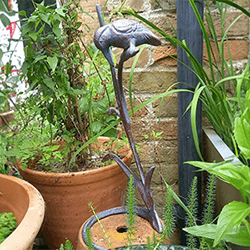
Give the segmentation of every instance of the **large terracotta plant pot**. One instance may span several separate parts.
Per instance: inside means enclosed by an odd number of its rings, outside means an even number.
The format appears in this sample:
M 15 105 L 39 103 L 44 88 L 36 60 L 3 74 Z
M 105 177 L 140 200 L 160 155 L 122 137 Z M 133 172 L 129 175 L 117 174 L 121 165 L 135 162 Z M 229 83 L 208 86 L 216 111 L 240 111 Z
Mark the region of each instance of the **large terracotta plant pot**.
M 0 174 L 0 213 L 5 212 L 12 212 L 16 218 L 17 222 L 17 227 L 11 234 L 4 242 L 0 244 L 0 250 L 20 250 L 33 249 L 33 245 L 35 238 L 38 233 L 41 226 L 44 218 L 45 206 L 43 198 L 36 188 L 35 188 L 30 184 L 25 181 L 12 176 Z
M 46 240 L 50 249 L 55 249 L 59 248 L 61 243 L 64 243 L 66 239 L 70 240 L 73 246 L 76 248 L 78 232 L 83 222 L 92 215 L 88 206 L 89 202 L 93 202 L 97 212 L 103 211 L 112 207 L 119 206 L 123 203 L 123 198 L 125 194 L 127 182 L 127 178 L 122 169 L 115 163 L 98 169 L 69 173 L 49 173 L 31 170 L 31 169 L 20 170 L 22 176 L 26 180 L 34 185 L 42 194 L 46 203 L 46 208 L 45 221 L 42 230 L 44 239 Z M 129 166 L 132 158 L 132 152 L 127 148 L 127 154 L 123 160 Z M 103 137 L 98 139 L 100 146 L 110 139 Z
M 94 249 L 110 249 L 111 247 L 109 243 L 104 234 L 103 227 L 110 240 L 109 241 L 112 243 L 112 249 L 120 247 L 127 246 L 128 242 L 128 236 L 126 224 L 127 222 L 126 209 L 123 207 L 117 207 L 102 212 L 97 215 L 100 222 L 102 226 L 101 227 L 95 216 L 93 216 L 84 223 L 81 227 L 79 231 L 78 238 L 77 250 L 88 250 L 87 241 L 87 228 L 90 228 L 91 235 L 91 239 L 93 243 Z M 153 243 L 153 233 L 157 236 L 159 235 L 152 227 L 149 222 L 145 218 L 145 214 L 146 208 L 136 207 L 136 219 L 134 227 L 136 228 L 134 232 L 135 234 L 132 241 L 131 245 L 146 244 L 148 236 Z M 167 239 L 162 243 L 171 244 Z

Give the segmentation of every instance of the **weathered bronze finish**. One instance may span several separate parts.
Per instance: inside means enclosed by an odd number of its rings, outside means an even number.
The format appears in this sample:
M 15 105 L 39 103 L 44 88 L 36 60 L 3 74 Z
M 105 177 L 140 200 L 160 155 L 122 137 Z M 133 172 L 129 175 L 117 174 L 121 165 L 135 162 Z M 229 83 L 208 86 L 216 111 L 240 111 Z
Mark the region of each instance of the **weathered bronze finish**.
M 116 112 L 121 119 L 133 153 L 140 176 L 141 180 L 121 161 L 119 157 L 112 153 L 106 156 L 104 160 L 107 160 L 113 158 L 124 171 L 128 177 L 133 176 L 135 186 L 143 200 L 147 208 L 145 217 L 151 224 L 154 229 L 158 232 L 162 232 L 162 225 L 155 207 L 150 187 L 152 175 L 154 171 L 154 167 L 149 169 L 145 177 L 144 175 L 142 167 L 135 145 L 132 134 L 130 119 L 128 113 L 127 107 L 122 85 L 122 79 L 123 63 L 131 57 L 133 57 L 139 50 L 136 46 L 147 44 L 157 46 L 161 44 L 161 42 L 151 31 L 141 24 L 133 20 L 123 19 L 115 21 L 107 25 L 104 24 L 99 6 L 96 4 L 96 9 L 98 14 L 100 25 L 101 27 L 94 33 L 94 42 L 97 48 L 101 50 L 106 58 L 110 65 L 114 88 L 119 111 L 114 110 L 113 108 L 107 112 Z M 125 49 L 121 55 L 118 67 L 118 79 L 117 77 L 110 46 L 118 47 Z

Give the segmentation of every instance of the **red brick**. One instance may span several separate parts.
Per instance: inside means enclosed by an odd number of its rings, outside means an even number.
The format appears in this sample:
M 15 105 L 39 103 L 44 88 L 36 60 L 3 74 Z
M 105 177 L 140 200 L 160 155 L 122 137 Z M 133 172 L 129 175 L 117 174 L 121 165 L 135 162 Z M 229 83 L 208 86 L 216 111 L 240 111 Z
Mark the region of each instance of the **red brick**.
M 163 0 L 154 1 L 156 0 L 150 0 L 151 8 L 154 9 L 163 9 L 165 10 L 176 9 L 176 0 L 167 0 L 169 1 Z
M 156 117 L 166 118 L 166 117 L 170 118 L 173 117 L 177 117 L 178 109 L 178 107 L 177 94 L 172 94 L 170 95 L 165 97 L 163 100 L 161 99 L 156 100 L 152 105 L 153 105 L 153 109 Z
M 125 3 L 124 7 L 128 9 L 132 9 L 136 12 L 140 12 L 144 11 L 143 4 L 144 1 L 142 0 L 127 0 Z
M 168 89 L 173 83 L 177 82 L 177 70 L 176 68 L 172 69 L 168 69 L 164 68 L 162 70 L 154 69 L 156 70 L 144 71 L 138 71 L 134 72 L 133 78 L 132 89 L 134 92 L 143 93 L 162 93 Z M 129 72 L 124 72 L 123 75 L 123 83 L 128 89 L 129 83 Z
M 247 41 L 245 40 L 229 40 L 228 42 L 232 60 L 240 60 L 247 59 L 249 54 L 249 45 Z M 215 57 L 215 61 L 221 61 L 221 59 L 219 57 L 218 50 L 217 50 L 215 42 L 211 42 L 212 47 Z M 227 61 L 230 58 L 227 47 L 227 42 L 224 42 L 224 56 Z M 208 59 L 208 58 L 207 52 L 206 47 L 204 42 L 204 59 Z
M 248 17 L 245 15 L 244 15 L 240 17 L 227 32 L 227 36 L 248 36 L 249 32 L 249 17 Z M 218 38 L 222 36 L 222 27 L 220 14 L 217 12 L 212 12 L 212 18 L 215 29 L 215 32 Z M 240 12 L 227 12 L 227 15 L 225 19 L 224 29 L 224 33 L 225 32 L 235 19 L 243 13 Z M 205 26 L 208 33 L 211 37 L 210 29 L 209 31 L 207 22 L 205 22 Z
M 137 67 L 142 67 L 146 65 L 147 65 L 149 58 L 149 52 L 147 48 L 145 48 L 140 55 L 137 61 L 136 66 Z M 117 48 L 115 48 L 113 52 L 113 53 L 116 57 L 117 65 L 117 67 L 120 59 L 120 56 L 123 51 L 123 49 Z M 134 62 L 135 58 L 136 57 L 132 57 L 124 63 L 124 67 L 122 68 L 131 68 Z
M 176 14 L 166 14 L 162 15 L 163 14 L 156 16 L 154 15 L 153 17 L 149 17 L 149 21 L 150 21 L 164 32 L 168 35 L 174 37 L 176 37 L 174 30 L 174 29 L 177 30 L 177 18 Z M 160 37 L 162 36 L 157 32 L 155 32 L 156 35 Z
M 176 60 L 173 58 L 177 58 L 177 49 L 172 45 L 164 45 L 162 46 L 161 46 L 154 48 L 154 62 L 160 65 L 169 66 L 177 66 L 177 60 Z
M 102 12 L 104 11 L 103 7 L 105 6 L 106 0 L 98 0 L 94 1 L 90 0 L 80 0 L 80 5 L 82 8 L 84 12 L 91 13 L 95 13 L 96 11 L 96 4 L 98 4 L 99 5 Z
M 248 7 L 249 9 L 250 4 L 250 0 L 236 0 L 233 2 L 241 6 L 242 7 Z

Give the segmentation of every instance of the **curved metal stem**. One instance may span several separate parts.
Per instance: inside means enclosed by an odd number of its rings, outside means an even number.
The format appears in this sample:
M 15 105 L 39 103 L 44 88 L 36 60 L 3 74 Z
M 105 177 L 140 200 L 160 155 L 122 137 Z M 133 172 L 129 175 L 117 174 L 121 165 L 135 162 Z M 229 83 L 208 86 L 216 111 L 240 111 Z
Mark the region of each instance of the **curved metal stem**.
M 136 149 L 132 134 L 130 118 L 128 114 L 125 96 L 124 95 L 122 84 L 122 76 L 124 60 L 122 55 L 118 66 L 118 85 L 120 96 L 119 96 L 121 103 L 121 108 L 120 113 L 123 124 L 133 153 L 135 160 L 140 176 L 142 183 L 145 184 L 145 179 L 142 166 Z

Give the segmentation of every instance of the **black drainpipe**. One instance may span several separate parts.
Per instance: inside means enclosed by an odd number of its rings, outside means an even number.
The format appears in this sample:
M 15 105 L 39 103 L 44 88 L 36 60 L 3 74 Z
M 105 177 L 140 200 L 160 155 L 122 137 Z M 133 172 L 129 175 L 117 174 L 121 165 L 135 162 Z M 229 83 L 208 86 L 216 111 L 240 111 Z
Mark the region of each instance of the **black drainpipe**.
M 185 113 L 187 107 L 192 99 L 193 95 L 188 93 L 182 93 L 178 95 L 178 152 L 179 184 L 179 193 L 180 197 L 185 204 L 188 193 L 189 187 L 194 177 L 197 176 L 198 190 L 198 214 L 201 209 L 201 172 L 195 172 L 196 168 L 188 164 L 184 164 L 184 162 L 192 160 L 200 160 L 195 147 L 192 134 L 190 115 L 190 112 Z M 177 37 L 181 42 L 184 38 L 191 51 L 198 61 L 202 64 L 203 58 L 203 35 L 189 0 L 177 0 Z M 185 66 L 181 63 L 178 62 L 177 68 L 178 70 L 178 88 L 193 88 L 186 85 L 188 84 L 194 87 L 197 85 L 198 81 L 197 77 Z M 197 129 L 201 146 L 202 122 L 202 111 L 201 104 L 200 102 L 197 112 Z M 182 229 L 185 225 L 185 212 L 181 207 L 177 207 L 178 226 Z M 191 65 L 185 51 L 178 47 L 178 51 L 177 58 L 186 65 L 191 66 Z M 186 239 L 184 231 L 180 230 L 180 245 L 186 245 Z M 200 0 L 196 5 L 203 19 L 204 4 Z

